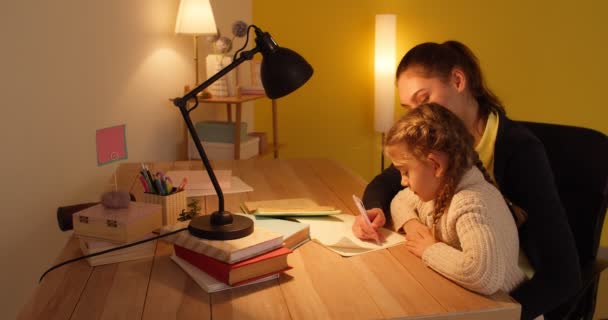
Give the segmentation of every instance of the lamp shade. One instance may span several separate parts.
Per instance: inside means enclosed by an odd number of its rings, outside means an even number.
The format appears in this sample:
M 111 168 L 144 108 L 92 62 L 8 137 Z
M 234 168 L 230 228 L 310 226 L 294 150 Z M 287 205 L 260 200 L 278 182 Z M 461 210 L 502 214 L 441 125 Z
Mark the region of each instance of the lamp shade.
M 268 97 L 274 99 L 282 97 L 294 91 L 303 85 L 313 75 L 313 68 L 305 59 L 295 52 L 289 49 L 281 47 L 271 53 L 264 55 L 261 66 L 260 73 L 262 84 Z
M 200 35 L 203 34 L 217 34 L 217 29 L 211 6 L 209 0 L 181 0 L 180 3 L 175 28 L 175 33 L 180 34 Z
M 310 79 L 313 73 L 313 68 L 303 57 L 294 51 L 283 47 L 278 46 L 269 33 L 256 29 L 256 44 L 263 56 L 262 63 L 260 69 L 260 77 L 267 96 L 272 99 L 280 98 L 294 91 L 300 87 Z
M 375 90 L 374 97 L 375 101 L 374 108 L 374 127 L 376 132 L 387 132 L 393 124 L 394 120 L 395 86 L 394 79 L 396 56 L 396 15 L 392 14 L 382 14 L 376 15 L 375 36 Z

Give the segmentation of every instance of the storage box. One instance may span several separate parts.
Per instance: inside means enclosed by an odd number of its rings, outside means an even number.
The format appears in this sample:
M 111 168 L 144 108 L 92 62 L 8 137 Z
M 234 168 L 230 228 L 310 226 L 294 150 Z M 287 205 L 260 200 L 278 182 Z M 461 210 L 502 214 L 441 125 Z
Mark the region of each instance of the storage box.
M 125 243 L 134 241 L 162 226 L 162 209 L 161 205 L 141 202 L 130 202 L 129 207 L 120 209 L 109 209 L 100 204 L 88 208 L 78 212 L 73 215 L 73 220 L 74 234 L 80 236 L 89 237 L 119 243 Z
M 143 202 L 147 203 L 158 204 L 162 206 L 162 224 L 164 225 L 177 223 L 181 212 L 187 208 L 186 199 L 186 191 L 180 191 L 167 195 L 161 195 L 149 193 L 144 193 L 142 199 Z
M 228 143 L 207 142 L 203 141 L 202 144 L 207 156 L 211 160 L 227 160 L 234 159 L 234 144 Z M 245 140 L 241 140 L 240 149 L 240 159 L 247 159 L 259 155 L 259 137 L 249 137 Z M 191 137 L 189 137 L 189 144 L 188 153 L 189 159 L 201 159 Z
M 248 136 L 253 137 L 259 137 L 259 153 L 263 153 L 267 150 L 268 146 L 268 143 L 267 136 L 266 132 L 252 132 L 248 134 Z
M 195 124 L 195 128 L 199 137 L 202 141 L 211 142 L 234 143 L 235 139 L 235 130 L 236 122 L 210 121 L 202 121 Z M 240 131 L 240 140 L 243 141 L 247 138 L 247 122 L 241 122 Z
M 156 246 L 156 240 L 152 240 L 138 245 L 127 248 L 121 249 L 101 255 L 90 257 L 86 259 L 91 266 L 95 266 L 134 260 L 154 257 Z M 122 246 L 122 244 L 118 244 L 101 240 L 96 240 L 80 237 L 79 239 L 80 247 L 84 255 L 92 254 Z M 151 233 L 137 240 L 144 240 L 156 236 L 155 234 Z

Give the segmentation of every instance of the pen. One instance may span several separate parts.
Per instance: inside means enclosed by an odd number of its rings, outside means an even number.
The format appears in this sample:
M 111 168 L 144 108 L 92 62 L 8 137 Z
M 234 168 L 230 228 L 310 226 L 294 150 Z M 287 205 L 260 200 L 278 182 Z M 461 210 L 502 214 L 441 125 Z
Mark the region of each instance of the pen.
M 164 195 L 168 195 L 172 192 L 170 192 L 170 188 L 168 186 L 166 177 L 164 175 L 160 174 L 160 178 L 159 178 L 162 188 Z
M 188 178 L 184 177 L 181 183 L 178 188 L 178 191 L 180 191 L 184 190 L 187 183 L 187 179 Z
M 353 199 L 360 213 L 363 217 L 364 221 L 368 224 L 367 225 L 373 228 L 370 221 L 366 211 L 362 202 L 356 195 L 352 195 Z M 376 242 L 379 246 L 381 244 L 379 239 L 377 238 L 376 237 Z
M 165 182 L 167 191 L 169 194 L 173 193 L 173 186 L 171 178 L 169 176 L 165 176 Z
M 139 179 L 141 182 L 145 192 L 149 193 L 149 188 L 145 178 L 141 175 L 140 174 Z
M 155 186 L 155 183 L 154 178 L 150 173 L 147 166 L 142 162 L 141 164 L 142 168 L 140 171 L 141 175 L 143 176 L 147 183 L 149 188 L 149 192 L 152 193 L 157 193 Z
M 146 186 L 143 188 L 147 191 L 145 192 L 152 192 L 153 194 L 153 186 L 152 182 L 144 170 L 143 168 L 140 172 L 141 176 L 144 181 Z
M 158 192 L 156 192 L 160 195 L 164 195 L 164 193 L 161 181 L 159 180 L 161 179 L 157 179 L 156 181 L 155 179 L 155 185 Z

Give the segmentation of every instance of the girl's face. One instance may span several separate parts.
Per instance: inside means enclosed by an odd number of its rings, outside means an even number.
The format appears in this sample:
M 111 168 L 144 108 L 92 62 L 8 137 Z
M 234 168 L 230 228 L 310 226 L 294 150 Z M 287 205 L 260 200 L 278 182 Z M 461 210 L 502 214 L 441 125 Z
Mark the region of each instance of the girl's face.
M 408 187 L 423 201 L 429 201 L 435 199 L 439 193 L 440 188 L 443 182 L 443 176 L 447 163 L 447 156 L 442 153 L 431 152 L 426 159 L 420 160 L 414 157 L 406 147 L 401 145 L 386 146 L 387 153 L 392 160 L 394 166 L 400 171 L 401 177 L 401 185 Z
M 398 92 L 401 105 L 407 108 L 415 108 L 419 105 L 426 102 L 433 102 L 442 105 L 462 119 L 463 119 L 465 103 L 464 86 L 464 74 L 458 69 L 454 69 L 448 81 L 443 81 L 437 77 L 423 77 L 419 67 L 411 67 L 401 73 L 397 81 Z

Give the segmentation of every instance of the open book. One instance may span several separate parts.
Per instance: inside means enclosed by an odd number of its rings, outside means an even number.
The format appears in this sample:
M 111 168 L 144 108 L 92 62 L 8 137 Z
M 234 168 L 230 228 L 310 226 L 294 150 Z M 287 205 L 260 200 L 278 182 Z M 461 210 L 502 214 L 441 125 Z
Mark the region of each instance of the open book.
M 302 245 L 310 240 L 310 228 L 308 224 L 298 222 L 277 217 L 258 216 L 254 216 L 242 214 L 243 216 L 247 216 L 250 218 L 254 218 L 255 228 L 260 227 L 283 235 L 283 242 L 284 246 L 292 250 Z
M 382 249 L 394 246 L 405 242 L 405 236 L 384 228 L 380 230 L 385 239 L 380 245 L 373 242 L 364 241 L 357 238 L 353 233 L 351 227 L 355 220 L 356 216 L 348 214 L 340 214 L 323 217 L 299 217 L 295 218 L 298 222 L 309 224 L 311 238 L 315 241 L 334 251 L 343 256 L 352 256 L 368 252 Z
M 293 198 L 291 199 L 265 200 L 263 201 L 247 201 L 242 204 L 242 208 L 245 213 L 262 216 L 324 216 L 338 214 L 342 211 L 332 206 L 320 205 L 313 200 L 308 198 Z

